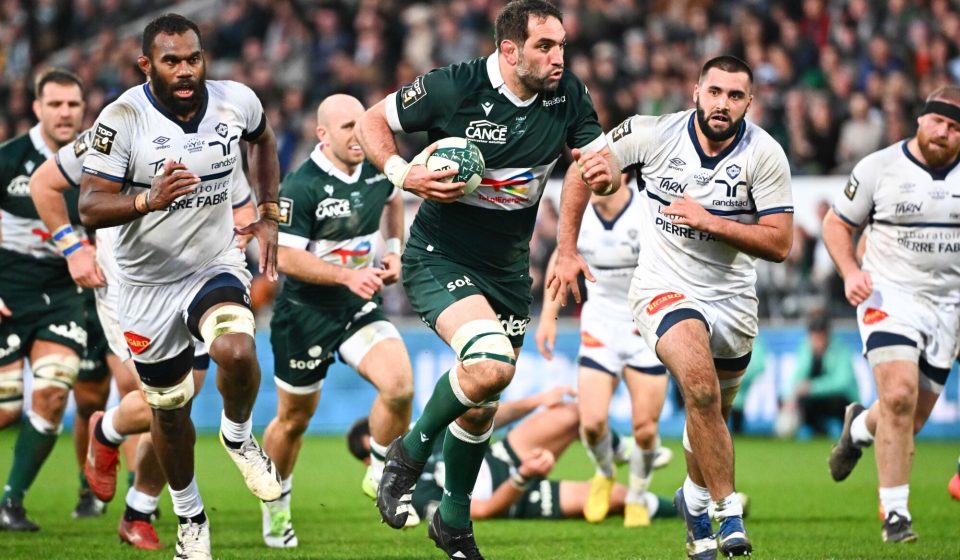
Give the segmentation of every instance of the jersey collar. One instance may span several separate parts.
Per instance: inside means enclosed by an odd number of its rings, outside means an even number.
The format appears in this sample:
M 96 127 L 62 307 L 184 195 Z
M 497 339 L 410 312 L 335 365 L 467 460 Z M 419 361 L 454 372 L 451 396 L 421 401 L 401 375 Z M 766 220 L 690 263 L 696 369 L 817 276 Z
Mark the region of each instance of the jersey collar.
M 730 155 L 737 146 L 743 137 L 746 129 L 746 120 L 741 121 L 739 128 L 732 142 L 718 154 L 715 156 L 709 156 L 704 152 L 697 136 L 695 127 L 696 109 L 692 109 L 689 119 L 687 127 L 690 138 L 694 146 L 701 161 L 701 167 L 708 169 L 713 169 L 725 158 Z
M 46 144 L 43 139 L 40 129 L 40 125 L 38 124 L 29 130 L 29 136 L 35 150 L 47 159 L 51 158 L 55 155 Z
M 520 107 L 526 107 L 531 105 L 537 100 L 539 93 L 526 100 L 522 100 L 509 89 L 504 80 L 499 67 L 499 49 L 492 54 L 487 57 L 486 66 L 489 79 L 492 87 L 503 95 L 514 105 Z
M 901 145 L 902 151 L 909 161 L 913 163 L 929 174 L 934 181 L 941 181 L 945 180 L 947 176 L 960 162 L 960 157 L 956 158 L 952 163 L 942 168 L 936 169 L 932 168 L 915 158 L 908 148 L 907 145 L 910 139 L 908 139 L 903 141 Z
M 310 156 L 313 162 L 324 172 L 347 184 L 354 184 L 359 181 L 362 171 L 363 161 L 358 165 L 352 175 L 348 175 L 334 165 L 321 150 L 321 145 L 319 142 L 315 147 Z
M 149 82 L 143 83 L 143 90 L 149 102 L 165 117 L 176 124 L 182 129 L 184 133 L 191 134 L 197 133 L 200 124 L 204 119 L 207 108 L 209 97 L 209 90 L 205 89 L 202 103 L 194 117 L 187 121 L 182 121 L 162 106 L 156 99 L 150 89 Z

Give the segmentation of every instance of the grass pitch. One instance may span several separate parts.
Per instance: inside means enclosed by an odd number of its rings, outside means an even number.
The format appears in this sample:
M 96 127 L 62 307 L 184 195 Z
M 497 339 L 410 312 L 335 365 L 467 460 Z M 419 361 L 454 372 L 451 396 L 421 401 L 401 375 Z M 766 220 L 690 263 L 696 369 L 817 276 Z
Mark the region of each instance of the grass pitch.
M 919 542 L 908 545 L 883 545 L 877 515 L 876 477 L 872 451 L 867 452 L 851 478 L 839 485 L 830 480 L 825 461 L 831 441 L 786 442 L 764 439 L 736 438 L 738 489 L 751 495 L 751 508 L 747 526 L 755 547 L 755 558 L 782 559 L 864 558 L 959 559 L 960 555 L 960 502 L 951 501 L 945 487 L 956 466 L 958 442 L 921 442 L 917 447 L 910 500 Z M 211 522 L 214 557 L 226 559 L 434 559 L 443 557 L 427 538 L 425 525 L 401 533 L 381 524 L 374 504 L 360 493 L 361 465 L 348 456 L 341 437 L 307 437 L 294 478 L 293 517 L 301 547 L 293 550 L 268 550 L 260 537 L 260 514 L 257 502 L 245 489 L 239 474 L 212 435 L 202 435 L 197 442 L 198 480 Z M 137 558 L 148 560 L 173 557 L 175 523 L 168 496 L 161 501 L 162 516 L 156 528 L 166 548 L 159 552 L 139 552 L 118 543 L 116 526 L 123 507 L 124 481 L 104 517 L 90 520 L 71 520 L 78 483 L 70 436 L 64 434 L 24 503 L 32 519 L 42 525 L 39 534 L 0 533 L 0 559 L 90 559 Z M 486 557 L 493 559 L 641 559 L 684 558 L 684 530 L 679 520 L 656 521 L 651 528 L 624 530 L 621 517 L 612 517 L 596 527 L 581 521 L 485 521 L 474 524 L 479 543 Z M 682 481 L 684 469 L 678 441 L 668 441 L 678 458 L 654 477 L 653 491 L 670 496 Z M 575 445 L 559 463 L 554 475 L 586 480 L 592 473 L 583 451 Z M 0 433 L 0 476 L 9 473 L 16 430 Z M 620 479 L 627 476 L 621 466 Z

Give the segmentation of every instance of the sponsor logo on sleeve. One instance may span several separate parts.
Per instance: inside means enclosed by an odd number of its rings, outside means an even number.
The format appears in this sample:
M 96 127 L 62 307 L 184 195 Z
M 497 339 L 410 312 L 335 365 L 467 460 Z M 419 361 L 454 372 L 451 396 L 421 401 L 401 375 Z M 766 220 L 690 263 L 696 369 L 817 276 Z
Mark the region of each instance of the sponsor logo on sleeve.
M 97 123 L 94 135 L 93 144 L 93 149 L 106 155 L 110 154 L 115 140 L 116 134 L 115 130 L 101 123 Z
M 407 109 L 413 105 L 418 101 L 427 95 L 423 78 L 423 76 L 419 76 L 410 84 L 402 87 L 400 91 L 401 104 L 403 109 Z
M 73 146 L 74 153 L 76 158 L 80 158 L 90 147 L 91 141 L 91 131 L 88 130 L 83 133 L 74 141 Z
M 668 292 L 655 296 L 646 308 L 647 315 L 653 315 L 659 311 L 680 301 L 686 298 L 684 295 L 676 292 Z
M 888 317 L 887 313 L 879 309 L 873 308 L 867 308 L 864 314 L 863 319 L 863 323 L 866 325 L 870 325 L 878 323 L 882 321 Z
M 125 331 L 123 334 L 129 348 L 133 354 L 138 355 L 142 353 L 147 349 L 151 342 L 152 341 L 148 338 L 131 331 Z
M 852 201 L 855 196 L 859 186 L 859 181 L 855 176 L 851 175 L 844 189 L 844 193 L 847 198 Z
M 287 226 L 291 224 L 294 201 L 291 198 L 279 197 L 279 217 L 278 221 L 280 225 Z
M 612 134 L 612 140 L 616 142 L 628 135 L 632 133 L 632 117 L 623 122 L 615 128 Z

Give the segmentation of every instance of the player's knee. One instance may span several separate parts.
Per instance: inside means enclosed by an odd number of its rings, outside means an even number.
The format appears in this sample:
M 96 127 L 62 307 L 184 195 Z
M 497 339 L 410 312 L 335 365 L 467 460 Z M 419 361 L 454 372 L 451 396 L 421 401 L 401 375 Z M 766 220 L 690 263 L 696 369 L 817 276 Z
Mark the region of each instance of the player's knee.
M 176 383 L 170 386 L 160 387 L 149 385 L 145 383 L 141 384 L 145 400 L 150 407 L 156 411 L 171 411 L 183 408 L 188 404 L 195 394 L 195 386 L 192 371 L 188 371 L 184 377 Z M 159 417 L 156 413 L 154 416 Z
M 493 320 L 475 320 L 466 323 L 460 327 L 451 339 L 451 346 L 456 353 L 465 372 L 483 388 L 486 394 L 496 394 L 505 389 L 512 379 L 515 371 L 516 353 L 500 322 Z
M 720 402 L 720 394 L 719 387 L 714 383 L 704 381 L 691 383 L 684 391 L 684 397 L 688 406 L 697 409 L 707 409 L 717 407 Z
M 57 388 L 67 392 L 73 387 L 79 373 L 80 358 L 76 355 L 54 353 L 39 358 L 33 362 L 32 366 L 34 377 L 34 390 L 50 388 Z
M 294 410 L 292 411 L 287 411 L 277 418 L 278 426 L 286 440 L 292 440 L 298 438 L 304 434 L 309 424 L 311 414 L 307 411 Z
M 914 415 L 916 404 L 917 392 L 915 387 L 907 383 L 896 383 L 887 386 L 880 396 L 881 405 L 890 413 L 898 417 L 906 415 L 910 417 L 915 421 Z
M 56 385 L 47 386 L 35 389 L 32 394 L 32 409 L 47 419 L 58 424 L 66 409 L 68 403 L 69 391 L 66 389 Z
M 19 420 L 22 410 L 24 394 L 24 389 L 23 370 L 22 367 L 0 371 L 0 430 Z
M 646 418 L 639 421 L 634 422 L 633 429 L 633 437 L 638 446 L 643 449 L 651 449 L 656 440 L 658 428 L 656 420 Z
M 586 440 L 592 443 L 598 441 L 607 430 L 608 426 L 607 415 L 592 412 L 590 413 L 585 413 L 581 419 L 581 430 Z
M 236 303 L 226 303 L 207 312 L 200 322 L 199 327 L 201 338 L 205 343 L 212 356 L 217 357 L 214 353 L 214 345 L 225 335 L 246 335 L 244 336 L 230 336 L 231 342 L 236 339 L 248 339 L 251 344 L 255 335 L 255 320 L 252 312 L 247 306 Z
M 489 429 L 495 415 L 496 407 L 484 407 L 482 408 L 474 408 L 469 410 L 460 417 L 460 425 L 465 429 L 474 433 L 479 433 Z
M 413 387 L 412 378 L 408 376 L 398 376 L 383 384 L 379 389 L 379 394 L 381 398 L 390 409 L 395 409 L 409 407 L 413 398 Z
M 152 423 L 165 438 L 178 437 L 187 426 L 190 420 L 189 409 L 184 408 L 168 409 L 153 408 Z
M 515 372 L 515 366 L 494 360 L 484 360 L 463 368 L 467 374 L 481 386 L 486 394 L 497 394 L 501 392 L 508 386 L 512 379 Z
M 254 339 L 250 336 L 240 335 L 225 337 L 218 338 L 215 346 L 210 346 L 210 353 L 216 362 L 218 366 L 229 372 L 245 371 L 252 363 L 256 363 L 256 351 Z

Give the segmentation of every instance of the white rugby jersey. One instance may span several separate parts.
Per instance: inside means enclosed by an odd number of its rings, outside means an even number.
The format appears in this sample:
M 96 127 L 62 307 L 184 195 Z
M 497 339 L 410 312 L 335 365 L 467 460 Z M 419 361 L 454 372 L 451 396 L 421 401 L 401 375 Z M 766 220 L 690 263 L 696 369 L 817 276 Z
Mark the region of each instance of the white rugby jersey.
M 888 281 L 907 291 L 924 293 L 937 300 L 954 301 L 960 296 L 960 173 L 956 161 L 946 169 L 934 170 L 921 163 L 907 151 L 907 141 L 902 141 L 867 156 L 856 165 L 843 192 L 836 197 L 833 208 L 839 217 L 856 228 L 869 221 L 869 229 L 863 266 L 873 277 Z
M 188 122 L 180 121 L 160 106 L 146 84 L 131 88 L 103 110 L 94 126 L 90 149 L 83 162 L 84 172 L 122 183 L 122 194 L 136 194 L 149 188 L 151 181 L 167 160 L 180 161 L 201 179 L 194 192 L 177 200 L 165 211 L 157 211 L 120 226 L 115 252 L 121 280 L 134 285 L 153 285 L 175 282 L 234 248 L 231 194 L 239 178 L 233 171 L 241 166 L 239 140 L 254 140 L 267 126 L 263 109 L 255 94 L 245 85 L 230 81 L 206 81 L 207 97 L 195 118 Z
M 81 133 L 75 141 L 60 148 L 55 155 L 55 160 L 62 174 L 74 188 L 79 188 L 83 169 L 83 163 L 86 157 L 92 141 L 94 128 L 90 128 Z M 107 276 L 108 282 L 117 278 L 119 273 L 114 254 L 114 246 L 118 237 L 120 226 L 96 229 L 97 251 L 97 261 Z M 250 187 L 241 166 L 237 165 L 234 170 L 235 180 L 230 191 L 231 205 L 234 209 L 244 205 L 251 199 Z
M 640 251 L 640 225 L 643 220 L 643 207 L 638 194 L 632 192 L 626 206 L 612 220 L 606 221 L 600 216 L 593 204 L 589 205 L 584 214 L 576 248 L 590 267 L 597 283 L 587 283 L 588 296 L 582 312 L 584 317 L 606 318 L 632 322 L 632 315 L 627 304 L 629 287 Z
M 705 302 L 723 299 L 736 295 L 755 293 L 755 257 L 748 255 L 707 233 L 672 223 L 662 210 L 673 201 L 689 194 L 712 214 L 747 224 L 755 224 L 762 215 L 793 212 L 789 165 L 783 150 L 775 140 L 755 124 L 744 121 L 731 144 L 717 156 L 709 157 L 703 151 L 695 134 L 695 109 L 658 117 L 636 115 L 626 120 L 608 134 L 608 142 L 624 169 L 636 167 L 640 174 L 639 187 L 645 206 L 644 219 L 640 221 L 643 240 L 635 276 L 640 289 L 664 289 L 682 291 Z

